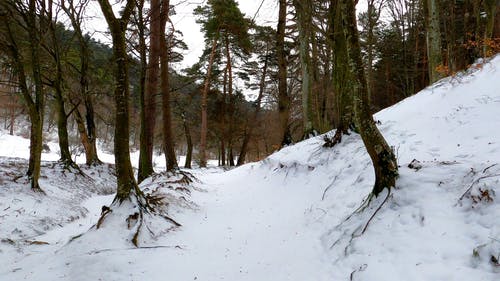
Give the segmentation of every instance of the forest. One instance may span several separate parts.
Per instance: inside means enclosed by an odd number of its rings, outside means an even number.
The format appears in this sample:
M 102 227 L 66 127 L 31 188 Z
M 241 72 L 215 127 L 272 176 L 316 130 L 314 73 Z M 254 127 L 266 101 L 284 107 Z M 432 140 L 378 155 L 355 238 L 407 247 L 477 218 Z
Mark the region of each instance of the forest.
M 31 125 L 29 133 L 32 144 L 29 175 L 33 189 L 37 189 L 38 170 L 43 143 L 43 127 L 57 127 L 62 162 L 73 167 L 72 153 L 85 153 L 87 165 L 99 164 L 95 143 L 100 140 L 118 155 L 127 155 L 130 150 L 140 150 L 138 182 L 153 174 L 152 154 L 156 151 L 165 154 L 168 170 L 176 169 L 180 165 L 190 168 L 192 160 L 204 167 L 208 159 L 218 159 L 219 165 L 236 166 L 251 160 L 259 160 L 285 145 L 337 128 L 338 133 L 330 145 L 340 141 L 342 135 L 352 129 L 366 131 L 355 118 L 354 101 L 363 100 L 364 119 L 371 119 L 370 114 L 393 104 L 415 93 L 441 78 L 464 69 L 480 57 L 488 57 L 498 52 L 500 32 L 497 1 L 427 1 L 371 0 L 366 3 L 366 10 L 356 16 L 354 1 L 280 1 L 276 28 L 258 25 L 240 11 L 236 1 L 209 1 L 195 9 L 194 13 L 205 37 L 205 51 L 197 63 L 187 69 L 174 70 L 170 65 L 183 59 L 183 51 L 188 48 L 168 16 L 175 12 L 175 4 L 168 1 L 128 1 L 122 4 L 122 18 L 117 18 L 106 1 L 98 3 L 108 24 L 112 46 L 94 40 L 85 29 L 85 10 L 91 1 L 4 1 L 1 8 L 2 24 L 1 30 L 2 108 L 4 127 L 14 131 L 16 117 L 27 116 Z M 178 154 L 186 155 L 185 163 L 176 163 Z M 235 80 L 245 86 L 234 87 Z M 121 158 L 120 163 L 130 162 Z
M 388 140 L 380 127 L 386 125 L 372 115 L 402 101 L 446 77 L 460 77 L 461 73 L 500 52 L 500 2 L 496 0 L 323 0 L 270 0 L 256 1 L 257 13 L 251 16 L 241 11 L 237 0 L 201 0 L 191 12 L 204 36 L 203 51 L 197 62 L 187 67 L 179 67 L 189 52 L 185 37 L 171 19 L 183 1 L 147 0 L 1 0 L 0 6 L 0 125 L 5 132 L 29 139 L 29 156 L 27 166 L 14 181 L 24 181 L 27 189 L 43 197 L 46 193 L 44 169 L 49 169 L 41 154 L 50 151 L 49 142 L 57 142 L 59 159 L 55 164 L 63 171 L 84 176 L 89 169 L 104 169 L 107 164 L 99 157 L 102 151 L 114 155 L 113 173 L 116 177 L 113 202 L 103 207 L 95 227 L 103 227 L 116 216 L 125 218 L 132 235 L 128 238 L 136 248 L 141 246 L 140 235 L 157 215 L 177 228 L 182 225 L 169 213 L 163 212 L 168 198 L 143 190 L 160 175 L 165 177 L 165 185 L 188 184 L 196 180 L 197 171 L 215 165 L 227 170 L 264 159 L 295 144 L 321 136 L 321 149 L 340 149 L 355 135 L 360 137 L 374 175 L 362 211 L 385 194 L 388 198 L 396 187 L 401 166 L 397 144 Z M 92 6 L 106 25 L 108 43 L 94 36 L 87 21 Z M 265 1 L 276 6 L 276 17 L 261 24 L 255 19 Z M 160 169 L 154 160 L 160 155 L 166 165 Z M 77 163 L 76 157 L 85 157 L 84 163 Z M 131 153 L 138 153 L 138 158 L 131 159 Z

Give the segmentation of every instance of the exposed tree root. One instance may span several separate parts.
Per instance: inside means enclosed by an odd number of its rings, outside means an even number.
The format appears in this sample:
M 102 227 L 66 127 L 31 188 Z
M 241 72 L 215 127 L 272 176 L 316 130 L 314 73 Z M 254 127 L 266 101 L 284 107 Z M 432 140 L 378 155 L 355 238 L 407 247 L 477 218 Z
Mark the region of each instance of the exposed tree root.
M 355 237 L 358 237 L 364 234 L 367 229 L 369 225 L 369 224 L 382 207 L 387 201 L 389 198 L 391 194 L 391 189 L 388 189 L 387 195 L 383 201 L 375 211 L 369 219 L 365 225 L 361 233 L 361 234 Z
M 89 176 L 84 173 L 76 163 L 71 160 L 59 160 L 59 161 L 54 163 L 52 166 L 53 169 L 56 165 L 59 165 L 63 170 L 64 171 L 69 171 L 67 172 L 72 173 L 75 171 L 80 175 L 86 178 L 91 179 Z
M 139 238 L 144 225 L 153 236 L 154 234 L 145 223 L 145 215 L 154 216 L 158 216 L 164 219 L 168 222 L 174 225 L 174 227 L 180 227 L 182 225 L 161 211 L 159 209 L 162 204 L 162 197 L 153 196 L 144 194 L 139 190 L 131 193 L 129 199 L 133 204 L 137 204 L 137 208 L 135 212 L 129 215 L 125 220 L 127 223 L 127 228 L 133 231 L 133 233 L 131 241 L 135 247 L 139 247 Z M 102 213 L 96 225 L 96 229 L 99 229 L 108 215 L 113 212 L 113 205 L 118 209 L 122 203 L 115 200 L 111 207 L 103 206 Z
M 103 205 L 101 215 L 96 225 L 96 229 L 99 229 L 103 222 L 105 218 L 108 214 L 112 212 L 112 210 L 108 207 Z
M 342 139 L 342 134 L 341 130 L 336 130 L 336 131 L 333 137 L 329 138 L 329 137 L 325 135 L 324 139 L 325 143 L 324 142 L 323 147 L 330 148 L 334 147 L 336 144 L 341 143 Z
M 325 142 L 323 145 L 323 147 L 327 148 L 331 148 L 335 146 L 337 144 L 341 143 L 343 134 L 344 135 L 350 135 L 349 131 L 347 130 L 337 129 L 335 132 L 334 136 L 330 138 L 326 134 L 323 138 Z
M 374 212 L 370 217 L 364 226 L 365 227 L 358 226 L 352 231 L 351 236 L 347 245 L 344 249 L 344 254 L 347 255 L 347 250 L 351 245 L 353 240 L 363 235 L 366 231 L 370 223 L 383 206 L 388 200 L 391 194 L 391 189 L 388 189 L 387 195 L 381 204 L 377 208 Z M 336 227 L 340 227 L 343 224 L 349 220 L 356 214 L 363 212 L 367 208 L 374 197 L 374 193 L 370 193 L 370 194 L 355 211 L 354 211 Z M 342 240 L 342 236 L 347 234 L 345 230 L 343 234 L 330 246 L 330 250 Z M 361 232 L 359 234 L 358 232 L 361 228 Z

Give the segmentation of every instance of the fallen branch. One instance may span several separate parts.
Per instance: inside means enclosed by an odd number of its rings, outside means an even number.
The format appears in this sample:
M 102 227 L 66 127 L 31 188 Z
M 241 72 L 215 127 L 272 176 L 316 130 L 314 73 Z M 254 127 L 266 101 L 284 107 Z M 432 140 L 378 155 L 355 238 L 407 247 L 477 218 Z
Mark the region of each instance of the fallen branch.
M 184 248 L 178 245 L 174 246 L 160 245 L 156 246 L 145 246 L 129 248 L 117 249 L 108 248 L 106 249 L 96 250 L 89 252 L 88 252 L 85 254 L 92 255 L 102 253 L 104 252 L 121 251 L 137 250 L 148 249 L 169 248 L 174 249 L 179 249 L 183 250 Z
M 459 201 L 460 201 L 468 194 L 469 194 L 475 184 L 479 183 L 479 181 L 480 181 L 487 178 L 498 177 L 500 176 L 500 174 L 494 174 L 490 175 L 484 176 L 478 178 L 472 182 L 468 189 L 460 196 Z

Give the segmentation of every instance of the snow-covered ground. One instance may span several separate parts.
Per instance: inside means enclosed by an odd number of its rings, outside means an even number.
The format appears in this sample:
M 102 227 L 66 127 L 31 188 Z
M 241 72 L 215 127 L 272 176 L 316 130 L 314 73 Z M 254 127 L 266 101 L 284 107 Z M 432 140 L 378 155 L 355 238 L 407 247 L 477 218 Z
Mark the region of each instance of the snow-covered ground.
M 102 205 L 109 205 L 113 195 L 106 195 L 114 178 L 107 168 L 84 168 L 86 174 L 95 173 L 90 179 L 65 172 L 47 162 L 41 184 L 48 195 L 32 194 L 24 181 L 13 182 L 12 178 L 23 171 L 22 160 L 9 157 L 26 158 L 27 141 L 0 134 L 0 174 L 0 280 L 204 280 L 301 280 L 356 280 L 361 281 L 440 280 L 498 280 L 500 275 L 500 197 L 500 130 L 500 73 L 500 55 L 490 61 L 482 63 L 466 73 L 447 78 L 375 116 L 384 135 L 396 151 L 400 166 L 400 177 L 392 193 L 385 192 L 366 206 L 362 205 L 370 191 L 374 180 L 371 164 L 358 135 L 346 136 L 342 143 L 333 148 L 322 148 L 323 137 L 314 138 L 283 149 L 264 160 L 226 172 L 216 168 L 190 170 L 196 180 L 188 185 L 175 186 L 176 179 L 159 176 L 145 182 L 141 187 L 147 191 L 160 190 L 169 202 L 168 214 L 183 226 L 162 229 L 150 224 L 151 239 L 144 238 L 137 249 L 127 240 L 126 227 L 114 228 L 88 229 L 97 222 Z M 10 153 L 13 143 L 18 146 Z M 58 159 L 52 155 L 45 160 Z

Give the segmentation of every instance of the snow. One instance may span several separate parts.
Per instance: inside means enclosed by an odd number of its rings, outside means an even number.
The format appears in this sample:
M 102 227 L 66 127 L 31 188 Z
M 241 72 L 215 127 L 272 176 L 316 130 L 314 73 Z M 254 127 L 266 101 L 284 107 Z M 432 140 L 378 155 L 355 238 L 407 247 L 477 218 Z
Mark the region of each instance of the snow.
M 181 182 L 182 177 L 160 174 L 149 179 L 140 186 L 146 193 L 163 197 L 169 203 L 160 210 L 183 226 L 177 227 L 170 222 L 149 215 L 139 240 L 139 249 L 130 242 L 135 225 L 129 231 L 123 218 L 138 208 L 136 204 L 127 202 L 107 216 L 99 230 L 95 226 L 103 205 L 110 206 L 113 196 L 109 193 L 114 181 L 109 165 L 98 169 L 81 166 L 90 179 L 63 170 L 52 162 L 57 159 L 57 153 L 44 154 L 44 177 L 40 184 L 48 195 L 32 194 L 25 179 L 11 180 L 25 169 L 28 145 L 27 140 L 0 133 L 0 276 L 0 280 L 231 280 L 382 280 L 386 281 L 413 280 L 498 280 L 500 247 L 500 201 L 497 195 L 500 191 L 500 133 L 497 129 L 500 125 L 500 55 L 488 61 L 482 61 L 466 72 L 444 79 L 402 102 L 375 115 L 383 134 L 394 148 L 400 164 L 400 174 L 396 188 L 364 204 L 373 185 L 374 177 L 370 160 L 358 135 L 347 136 L 335 148 L 324 148 L 322 135 L 285 148 L 262 161 L 228 171 L 215 167 L 189 170 L 194 182 Z M 157 170 L 163 167 L 159 156 Z M 51 150 L 56 151 L 58 146 L 51 144 Z

